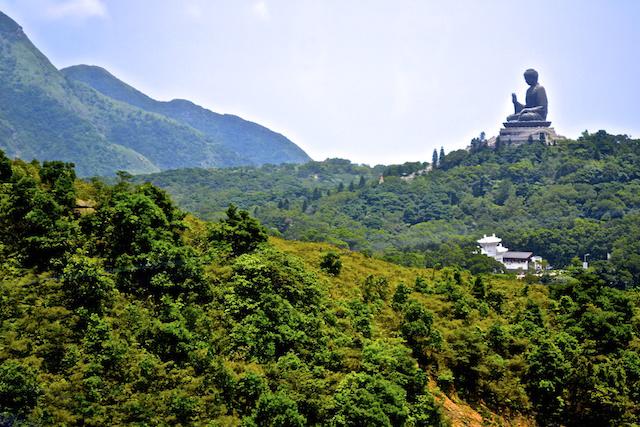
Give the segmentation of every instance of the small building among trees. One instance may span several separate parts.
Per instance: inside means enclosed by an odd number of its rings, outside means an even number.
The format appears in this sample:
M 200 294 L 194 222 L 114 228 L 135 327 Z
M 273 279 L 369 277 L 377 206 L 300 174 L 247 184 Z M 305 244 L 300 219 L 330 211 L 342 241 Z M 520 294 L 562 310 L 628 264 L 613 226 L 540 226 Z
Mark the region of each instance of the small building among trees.
M 502 245 L 502 239 L 493 234 L 490 236 L 485 235 L 476 242 L 480 245 L 480 253 L 493 258 L 504 265 L 507 270 L 516 271 L 527 271 L 531 266 L 537 270 L 540 266 L 541 258 L 534 256 L 532 252 L 511 251 L 506 247 Z

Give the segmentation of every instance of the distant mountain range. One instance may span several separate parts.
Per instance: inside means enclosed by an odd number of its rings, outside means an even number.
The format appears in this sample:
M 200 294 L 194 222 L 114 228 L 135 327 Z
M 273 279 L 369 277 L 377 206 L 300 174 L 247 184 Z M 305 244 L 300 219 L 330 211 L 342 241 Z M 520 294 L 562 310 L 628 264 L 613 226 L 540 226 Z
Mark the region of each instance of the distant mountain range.
M 58 70 L 31 42 L 18 24 L 0 11 L 0 147 L 8 156 L 21 158 L 28 161 L 34 158 L 44 160 L 55 159 L 74 162 L 80 176 L 110 175 L 121 169 L 134 173 L 147 173 L 186 167 L 220 167 L 288 163 L 302 163 L 311 160 L 305 152 L 284 136 L 258 124 L 244 120 L 237 116 L 215 113 L 185 100 L 157 101 L 121 81 L 100 67 L 80 65 Z

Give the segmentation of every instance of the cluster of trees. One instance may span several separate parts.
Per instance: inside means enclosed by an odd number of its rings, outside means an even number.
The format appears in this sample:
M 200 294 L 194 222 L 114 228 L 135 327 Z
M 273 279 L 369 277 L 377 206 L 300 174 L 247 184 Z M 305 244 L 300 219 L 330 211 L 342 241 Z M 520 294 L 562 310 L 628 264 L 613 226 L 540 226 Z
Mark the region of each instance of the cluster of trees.
M 327 246 L 267 239 L 266 229 L 245 211 L 231 205 L 217 222 L 205 223 L 178 210 L 165 192 L 149 184 L 134 185 L 124 173 L 114 185 L 76 180 L 73 165 L 59 162 L 12 162 L 0 156 L 0 425 L 141 424 L 279 426 L 315 425 L 444 426 L 458 413 L 444 410 L 443 396 L 456 394 L 494 420 L 520 416 L 547 425 L 618 425 L 640 423 L 639 294 L 609 287 L 602 268 L 570 269 L 570 275 L 548 278 L 548 285 L 529 284 L 494 275 L 477 276 L 457 267 L 438 270 L 410 269 Z
M 292 239 L 328 242 L 414 266 L 461 265 L 476 272 L 496 271 L 496 266 L 472 258 L 476 239 L 483 234 L 497 233 L 513 250 L 528 250 L 544 257 L 553 267 L 562 268 L 571 264 L 573 258 L 589 254 L 590 261 L 604 261 L 610 253 L 610 264 L 604 267 L 613 286 L 630 287 L 640 282 L 640 272 L 637 243 L 639 234 L 640 195 L 640 141 L 600 131 L 593 134 L 585 133 L 576 140 L 559 141 L 554 147 L 536 141 L 520 146 L 489 147 L 483 136 L 474 139 L 471 150 L 459 150 L 437 156 L 436 168 L 425 174 L 415 173 L 426 169 L 426 163 L 417 162 L 385 167 L 354 166 L 347 161 L 331 160 L 296 166 L 271 166 L 255 169 L 231 169 L 208 171 L 173 171 L 145 177 L 175 195 L 180 205 L 207 219 L 215 218 L 223 212 L 229 199 L 250 211 L 274 232 Z M 366 179 L 365 186 L 355 185 L 361 177 Z M 277 205 L 286 198 L 286 207 Z M 377 178 L 384 175 L 384 184 Z
M 323 286 L 303 262 L 269 245 L 265 228 L 245 211 L 229 206 L 223 219 L 210 225 L 184 216 L 163 191 L 149 184 L 131 185 L 125 173 L 114 186 L 76 181 L 73 165 L 59 162 L 13 162 L 0 154 L 0 248 L 2 259 L 0 270 L 0 423 L 14 425 L 162 423 L 207 425 L 214 421 L 235 425 L 296 425 L 319 424 L 351 425 L 361 419 L 372 425 L 398 425 L 413 419 L 443 421 L 442 411 L 426 386 L 425 376 L 401 341 L 373 340 L 352 344 L 348 328 L 341 327 Z M 340 274 L 340 257 L 332 252 L 325 257 L 326 268 L 333 276 Z M 345 353 L 354 350 L 362 367 L 351 369 Z M 78 198 L 92 201 L 90 208 L 76 206 Z M 390 362 L 402 367 L 383 366 Z

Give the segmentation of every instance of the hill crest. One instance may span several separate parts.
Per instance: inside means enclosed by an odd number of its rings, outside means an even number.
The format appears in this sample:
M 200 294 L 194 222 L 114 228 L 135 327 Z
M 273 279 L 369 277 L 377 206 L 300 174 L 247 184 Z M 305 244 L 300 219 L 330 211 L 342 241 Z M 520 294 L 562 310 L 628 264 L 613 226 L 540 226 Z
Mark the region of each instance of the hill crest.
M 187 167 L 222 167 L 308 161 L 309 157 L 296 145 L 281 135 L 261 126 L 233 116 L 219 115 L 192 104 L 176 100 L 165 103 L 154 100 L 115 78 L 106 70 L 96 67 L 88 67 L 95 79 L 89 82 L 69 76 L 82 67 L 60 72 L 29 39 L 18 23 L 0 12 L 0 133 L 0 148 L 10 156 L 24 159 L 59 160 L 75 163 L 80 176 L 112 175 L 119 170 L 125 170 L 135 174 Z M 94 88 L 101 81 L 102 87 Z

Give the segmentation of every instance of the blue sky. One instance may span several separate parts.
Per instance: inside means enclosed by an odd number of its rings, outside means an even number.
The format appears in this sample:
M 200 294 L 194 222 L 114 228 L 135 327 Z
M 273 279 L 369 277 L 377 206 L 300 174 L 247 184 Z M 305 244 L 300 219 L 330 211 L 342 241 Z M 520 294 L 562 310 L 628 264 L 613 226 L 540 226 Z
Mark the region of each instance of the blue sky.
M 640 135 L 640 1 L 542 0 L 516 3 L 512 1 L 337 0 L 0 0 L 0 9 L 18 21 L 30 37 L 58 67 L 82 63 L 99 65 L 156 99 L 186 98 L 218 112 L 234 113 L 285 134 L 317 160 L 335 156 L 370 164 L 430 160 L 433 149 L 444 145 L 446 152 L 466 146 L 471 138 L 484 130 L 488 136 L 496 135 L 505 116 L 512 112 L 511 91 L 523 99 L 526 86 L 521 74 L 528 67 L 536 68 L 549 96 L 549 117 L 558 133 L 575 138 L 585 129 Z

